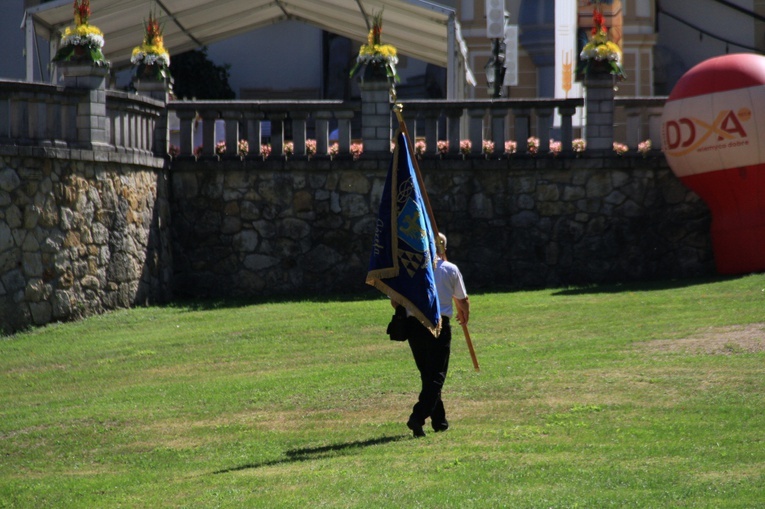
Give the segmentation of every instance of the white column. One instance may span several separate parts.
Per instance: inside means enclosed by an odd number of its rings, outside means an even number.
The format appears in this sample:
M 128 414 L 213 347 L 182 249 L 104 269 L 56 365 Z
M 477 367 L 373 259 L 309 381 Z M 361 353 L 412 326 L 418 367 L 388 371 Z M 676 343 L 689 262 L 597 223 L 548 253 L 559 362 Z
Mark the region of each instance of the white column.
M 583 88 L 580 82 L 575 81 L 575 73 L 579 57 L 576 38 L 578 26 L 577 3 L 570 0 L 555 0 L 555 98 L 583 98 Z M 572 118 L 573 126 L 582 126 L 582 114 L 581 110 Z M 556 112 L 553 123 L 557 127 L 561 125 L 560 115 Z

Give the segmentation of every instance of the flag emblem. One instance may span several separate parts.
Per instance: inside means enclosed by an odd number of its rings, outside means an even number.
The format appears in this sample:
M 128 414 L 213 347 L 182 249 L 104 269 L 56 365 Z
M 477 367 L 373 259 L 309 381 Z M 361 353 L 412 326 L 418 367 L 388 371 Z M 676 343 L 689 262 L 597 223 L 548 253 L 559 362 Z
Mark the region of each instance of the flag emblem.
M 407 271 L 410 277 L 414 277 L 417 271 L 421 268 L 423 257 L 421 254 L 411 252 L 399 249 L 399 257 L 401 264 Z
M 398 237 L 416 251 L 423 253 L 428 250 L 426 242 L 426 226 L 425 226 L 422 212 L 414 200 L 408 199 L 405 203 L 399 216 L 398 225 Z

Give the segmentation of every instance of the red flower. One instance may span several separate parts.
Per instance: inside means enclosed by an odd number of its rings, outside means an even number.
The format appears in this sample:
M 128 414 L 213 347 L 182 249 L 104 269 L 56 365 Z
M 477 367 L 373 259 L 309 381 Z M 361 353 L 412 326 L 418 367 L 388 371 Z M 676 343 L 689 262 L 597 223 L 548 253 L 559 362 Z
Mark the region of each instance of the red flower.
M 74 8 L 74 15 L 77 25 L 83 24 L 87 23 L 89 17 L 91 13 L 90 6 L 90 0 L 81 0 L 81 2 L 74 0 L 73 6 Z
M 154 19 L 150 18 L 146 26 L 146 31 L 149 36 L 153 38 L 161 34 L 159 22 Z
M 605 32 L 607 29 L 604 25 L 604 18 L 602 14 L 599 9 L 595 6 L 593 13 L 593 22 L 592 35 L 595 36 L 602 28 Z

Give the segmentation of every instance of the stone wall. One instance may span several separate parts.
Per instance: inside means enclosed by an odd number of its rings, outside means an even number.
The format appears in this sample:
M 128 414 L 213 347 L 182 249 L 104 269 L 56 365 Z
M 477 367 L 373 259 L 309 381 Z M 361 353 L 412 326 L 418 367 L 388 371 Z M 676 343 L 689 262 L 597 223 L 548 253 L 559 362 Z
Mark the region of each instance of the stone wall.
M 176 296 L 199 297 L 237 297 L 375 292 L 364 283 L 376 218 L 390 157 L 365 155 L 359 160 L 184 160 L 167 162 L 147 155 L 31 147 L 0 147 L 0 331 L 6 333 L 59 320 L 69 320 L 113 309 L 166 301 Z M 606 157 L 560 158 L 522 156 L 507 160 L 428 158 L 419 162 L 439 228 L 449 236 L 449 258 L 460 265 L 470 290 L 550 287 L 708 275 L 715 272 L 709 233 L 710 215 L 706 206 L 671 173 L 662 157 Z
M 53 321 L 74 319 L 103 311 L 168 300 L 172 294 L 172 263 L 169 239 L 170 216 L 163 159 L 145 155 L 129 155 L 124 153 L 46 148 L 0 146 L 0 332 L 9 333 L 33 325 L 42 325 Z
M 524 156 L 506 160 L 428 158 L 419 162 L 439 227 L 449 238 L 449 257 L 461 266 L 470 289 L 546 287 L 695 276 L 715 273 L 709 233 L 710 216 L 707 207 L 672 174 L 662 157 L 603 157 L 560 159 Z M 370 290 L 364 283 L 378 205 L 390 157 L 365 157 L 358 161 L 300 160 L 278 161 L 174 161 L 170 171 L 176 294 L 192 296 L 248 296 Z
M 332 164 L 326 161 L 280 162 L 247 162 L 174 162 L 171 169 L 173 230 L 173 253 L 177 294 L 189 296 L 254 296 L 304 292 L 357 291 L 362 289 L 374 220 L 373 203 L 379 201 L 385 174 L 375 161 L 348 161 Z

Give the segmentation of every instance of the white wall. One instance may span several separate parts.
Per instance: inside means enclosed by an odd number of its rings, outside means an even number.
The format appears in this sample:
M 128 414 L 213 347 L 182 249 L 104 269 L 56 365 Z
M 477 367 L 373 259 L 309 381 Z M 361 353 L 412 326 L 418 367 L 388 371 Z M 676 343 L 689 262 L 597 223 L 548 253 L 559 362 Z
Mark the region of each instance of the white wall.
M 286 21 L 250 32 L 209 46 L 208 56 L 216 65 L 231 64 L 229 83 L 239 99 L 242 88 L 271 89 L 280 90 L 294 88 L 300 89 L 313 88 L 321 91 L 323 84 L 322 70 L 323 66 L 322 30 L 307 24 L 295 21 Z M 397 70 L 403 83 L 410 77 L 425 74 L 426 63 L 413 58 L 402 58 Z M 353 43 L 350 66 L 361 43 Z
M 2 15 L 0 19 L 0 48 L 2 48 L 2 55 L 0 59 L 0 78 L 16 80 L 25 80 L 26 69 L 24 52 L 25 46 L 25 31 L 20 29 L 24 12 L 22 0 L 2 0 Z M 47 62 L 43 62 L 43 67 L 47 65 Z
M 286 21 L 243 34 L 209 46 L 208 56 L 216 65 L 231 64 L 229 83 L 239 98 L 241 88 L 270 88 L 274 89 L 295 88 L 322 88 L 322 31 L 309 25 L 293 21 Z

